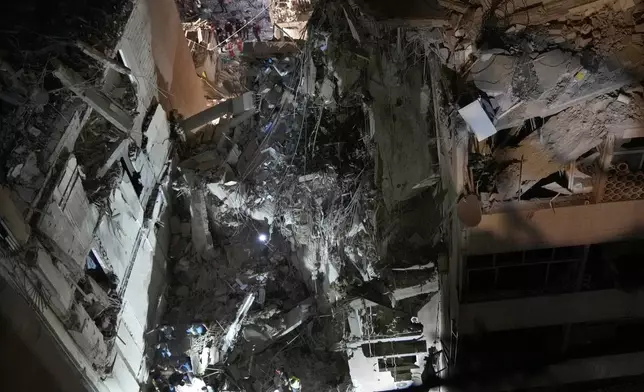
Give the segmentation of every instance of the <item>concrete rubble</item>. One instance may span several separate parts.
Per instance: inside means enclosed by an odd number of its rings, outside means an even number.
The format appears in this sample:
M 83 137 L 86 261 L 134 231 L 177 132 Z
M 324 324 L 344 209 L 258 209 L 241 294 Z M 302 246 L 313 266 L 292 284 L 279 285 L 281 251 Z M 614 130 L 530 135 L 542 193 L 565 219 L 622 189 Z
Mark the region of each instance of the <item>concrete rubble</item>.
M 550 207 L 644 199 L 643 113 L 644 7 L 635 1 L 537 0 L 504 2 L 439 0 L 404 9 L 395 4 L 325 1 L 236 2 L 178 0 L 188 67 L 168 74 L 193 76 L 189 90 L 198 106 L 178 108 L 177 90 L 163 97 L 137 77 L 137 67 L 110 55 L 114 42 L 79 41 L 68 49 L 75 55 L 36 59 L 60 88 L 44 90 L 35 71 L 15 69 L 25 58 L 0 63 L 2 126 L 21 130 L 0 145 L 3 160 L 0 217 L 12 225 L 5 241 L 14 254 L 25 254 L 26 263 L 12 263 L 48 300 L 68 334 L 101 377 L 135 368 L 136 385 L 242 391 L 273 390 L 276 368 L 301 378 L 307 390 L 379 391 L 438 384 L 456 348 L 443 343 L 454 334 L 445 287 L 458 285 L 445 272 L 451 236 L 460 235 L 459 226 L 477 227 L 483 213 L 546 204 Z M 100 82 L 91 79 L 95 68 L 106 74 Z M 152 66 L 151 80 L 167 72 Z M 75 56 L 81 56 L 92 66 L 79 65 Z
M 157 365 L 166 366 L 178 357 L 189 356 L 195 375 L 215 389 L 237 384 L 243 389 L 260 389 L 259 385 L 272 382 L 266 375 L 281 367 L 323 389 L 364 382 L 347 376 L 352 372 L 341 368 L 324 375 L 314 371 L 330 360 L 344 364 L 363 344 L 371 344 L 368 337 L 341 332 L 353 309 L 345 304 L 347 299 L 365 298 L 361 323 L 371 324 L 368 309 L 382 303 L 397 309 L 383 317 L 393 323 L 378 339 L 389 336 L 403 341 L 419 339 L 420 322 L 412 323 L 429 299 L 435 304 L 439 299 L 433 255 L 419 251 L 440 245 L 440 234 L 411 216 L 422 213 L 433 219 L 440 215 L 433 205 L 418 206 L 418 198 L 436 198 L 435 141 L 427 134 L 430 125 L 428 87 L 423 87 L 422 69 L 416 66 L 401 86 L 389 76 L 397 71 L 386 63 L 393 57 L 378 54 L 374 47 L 356 57 L 343 55 L 339 44 L 348 36 L 364 45 L 377 44 L 366 36 L 370 17 L 336 5 L 317 12 L 350 21 L 346 30 L 307 30 L 304 45 L 277 41 L 264 44 L 269 50 L 258 51 L 258 42 L 247 65 L 249 97 L 233 97 L 194 117 L 181 121 L 184 132 L 197 136 L 179 150 L 178 172 L 174 180 L 173 231 L 170 248 L 172 277 L 163 324 L 174 328 L 177 337 L 165 342 L 172 355 L 169 359 L 157 354 Z M 397 130 L 412 126 L 414 138 L 396 141 L 405 145 L 399 150 L 390 143 Z M 204 325 L 206 333 L 185 337 L 181 330 L 196 323 Z M 423 365 L 403 375 L 408 383 L 420 382 Z M 391 121 L 383 110 L 394 104 L 398 120 Z M 416 346 L 423 353 L 431 343 L 422 336 Z M 406 148 L 412 148 L 419 154 L 399 154 Z M 408 237 L 415 243 L 403 252 Z M 407 213 L 391 219 L 401 207 Z M 424 314 L 424 323 L 434 317 Z M 348 365 L 362 367 L 360 361 Z M 282 51 L 285 44 L 293 49 Z
M 437 58 L 445 66 L 456 72 L 464 85 L 453 90 L 454 100 L 462 114 L 456 117 L 464 136 L 475 134 L 479 141 L 472 142 L 469 155 L 464 162 L 469 169 L 461 175 L 464 181 L 481 200 L 485 211 L 502 210 L 512 205 L 523 205 L 529 201 L 550 203 L 554 206 L 586 202 L 595 203 L 603 201 L 606 183 L 612 184 L 617 164 L 631 154 L 624 146 L 641 136 L 641 113 L 632 102 L 642 100 L 641 81 L 644 76 L 640 59 L 644 46 L 640 38 L 642 5 L 635 2 L 559 1 L 509 2 L 438 2 L 445 13 L 444 22 L 406 31 L 406 38 Z M 489 102 L 491 109 L 485 110 L 492 123 L 485 126 L 464 109 L 477 102 Z M 628 169 L 634 176 L 642 169 L 636 165 L 630 165 Z

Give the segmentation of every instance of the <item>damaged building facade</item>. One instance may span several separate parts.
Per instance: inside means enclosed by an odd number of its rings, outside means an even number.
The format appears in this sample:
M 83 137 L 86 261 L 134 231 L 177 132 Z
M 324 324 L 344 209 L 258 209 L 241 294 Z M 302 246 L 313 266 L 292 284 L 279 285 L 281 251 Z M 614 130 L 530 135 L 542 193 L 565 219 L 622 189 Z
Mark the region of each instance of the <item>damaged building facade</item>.
M 3 158 L 1 198 L 2 252 L 0 314 L 6 342 L 15 334 L 63 391 L 273 391 L 295 376 L 306 391 L 474 390 L 501 391 L 571 388 L 591 391 L 609 385 L 642 385 L 642 285 L 640 213 L 644 213 L 644 128 L 640 112 L 644 99 L 640 56 L 644 55 L 644 5 L 631 1 L 614 2 L 579 0 L 482 1 L 440 0 L 395 4 L 372 1 L 264 2 L 112 0 L 103 9 L 59 7 L 50 20 L 73 17 L 81 28 L 65 27 L 63 44 L 47 35 L 50 24 L 35 25 L 20 49 L 0 58 Z
M 492 27 L 484 15 L 480 32 L 472 37 L 466 27 L 459 41 L 470 39 L 480 44 L 495 28 L 502 42 L 488 43 L 462 62 L 447 66 L 463 73 L 476 93 L 459 105 L 454 121 L 470 133 L 465 140 L 453 144 L 450 176 L 458 197 L 452 223 L 456 229 L 451 239 L 449 269 L 450 299 L 448 303 L 452 336 L 456 336 L 453 385 L 465 389 L 476 383 L 479 390 L 530 390 L 534 388 L 566 387 L 587 390 L 613 384 L 639 389 L 641 347 L 639 342 L 641 273 L 638 254 L 641 240 L 639 211 L 641 165 L 639 152 L 642 139 L 640 67 L 637 63 L 640 5 L 632 3 L 556 2 L 487 5 L 501 24 Z M 475 16 L 469 10 L 461 13 L 464 21 Z M 445 34 L 462 34 L 448 29 Z
M 169 242 L 168 208 L 170 204 L 169 181 L 172 153 L 170 110 L 190 115 L 206 108 L 204 96 L 191 94 L 191 86 L 200 87 L 198 78 L 184 69 L 192 64 L 173 2 L 136 2 L 107 2 L 104 9 L 60 8 L 52 12 L 52 23 L 65 16 L 79 24 L 65 33 L 75 41 L 45 48 L 37 33 L 21 41 L 22 51 L 3 57 L 1 74 L 3 89 L 3 131 L 15 130 L 17 138 L 7 133 L 3 144 L 2 229 L 2 319 L 8 339 L 24 342 L 26 360 L 15 369 L 17 390 L 39 390 L 37 373 L 24 378 L 39 362 L 57 390 L 136 391 L 147 381 L 146 354 L 146 328 L 154 325 L 165 284 L 166 255 Z M 100 37 L 86 32 L 100 25 L 108 26 Z M 34 32 L 50 30 L 48 23 L 33 27 Z M 25 61 L 31 61 L 32 67 L 20 68 Z M 174 30 L 165 24 L 174 19 Z

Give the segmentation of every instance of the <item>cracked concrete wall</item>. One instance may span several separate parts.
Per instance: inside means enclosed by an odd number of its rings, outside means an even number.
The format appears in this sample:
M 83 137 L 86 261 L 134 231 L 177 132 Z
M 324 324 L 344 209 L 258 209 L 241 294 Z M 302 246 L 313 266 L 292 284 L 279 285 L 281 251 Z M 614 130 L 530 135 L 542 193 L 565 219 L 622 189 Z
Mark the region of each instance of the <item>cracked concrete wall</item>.
M 95 206 L 89 203 L 81 181 L 80 172 L 75 157 L 71 155 L 58 178 L 53 180 L 56 184 L 44 208 L 45 212 L 41 215 L 37 225 L 38 230 L 49 238 L 46 245 L 55 253 L 57 258 L 65 262 L 67 267 L 74 276 L 79 277 L 83 272 L 86 257 L 90 249 L 94 230 L 98 220 L 98 212 Z
M 369 90 L 374 99 L 372 105 L 375 128 L 375 137 L 378 147 L 378 161 L 379 165 L 376 176 L 383 193 L 385 203 L 390 210 L 398 202 L 406 200 L 419 193 L 424 186 L 419 186 L 423 181 L 437 173 L 435 144 L 430 137 L 431 131 L 427 117 L 421 113 L 427 113 L 427 108 L 422 108 L 421 103 L 430 104 L 425 100 L 421 100 L 422 70 L 418 67 L 412 67 L 405 72 L 405 77 L 399 77 L 396 73 L 397 68 L 391 64 L 391 60 L 383 55 L 379 58 L 375 57 L 371 62 Z

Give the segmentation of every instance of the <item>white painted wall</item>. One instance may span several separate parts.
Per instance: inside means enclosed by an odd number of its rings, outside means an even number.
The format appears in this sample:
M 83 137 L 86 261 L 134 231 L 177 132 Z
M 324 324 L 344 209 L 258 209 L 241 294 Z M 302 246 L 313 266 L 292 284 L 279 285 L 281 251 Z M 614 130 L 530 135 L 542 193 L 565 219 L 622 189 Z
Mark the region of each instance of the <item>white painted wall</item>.
M 631 293 L 613 289 L 547 296 L 534 297 L 497 301 L 466 304 L 461 304 L 460 313 L 459 333 L 470 334 L 475 333 L 479 326 L 483 326 L 488 332 L 534 327 L 626 318 L 644 318 L 644 290 Z
M 553 247 L 583 245 L 644 237 L 644 227 L 642 220 L 644 213 L 644 200 L 629 201 L 542 209 L 538 210 L 517 210 L 509 212 L 482 215 L 482 219 L 477 227 L 469 229 L 466 245 L 468 254 L 485 254 Z

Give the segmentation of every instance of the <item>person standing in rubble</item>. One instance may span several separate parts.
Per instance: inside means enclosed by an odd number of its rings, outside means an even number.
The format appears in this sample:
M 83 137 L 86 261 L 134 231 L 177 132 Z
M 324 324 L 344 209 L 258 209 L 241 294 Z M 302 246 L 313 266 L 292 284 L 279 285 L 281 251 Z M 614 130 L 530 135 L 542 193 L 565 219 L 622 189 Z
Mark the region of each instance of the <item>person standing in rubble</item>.
M 224 13 L 228 13 L 227 8 L 225 4 L 225 0 L 218 0 L 219 6 L 220 4 L 221 12 Z
M 217 44 L 221 44 L 226 38 L 224 31 L 221 27 L 217 26 L 215 30 L 217 39 Z
M 244 24 L 241 31 L 241 35 L 243 40 L 246 41 L 249 39 L 249 26 L 251 18 L 248 16 L 247 15 L 244 19 Z
M 252 27 L 253 33 L 257 41 L 257 42 L 261 42 L 260 34 L 261 28 L 258 22 L 255 22 Z
M 238 33 L 241 38 L 243 23 L 240 19 L 236 18 L 234 20 L 234 31 Z
M 283 368 L 275 370 L 274 382 L 277 387 L 276 391 L 283 392 L 301 392 L 301 383 L 300 379 L 294 376 L 289 377 L 286 373 Z
M 291 376 L 289 379 L 289 384 L 290 392 L 301 392 L 301 384 L 300 379 L 294 376 Z
M 232 36 L 232 35 L 234 31 L 233 22 L 229 19 L 225 22 L 224 29 L 226 33 L 226 39 Z

